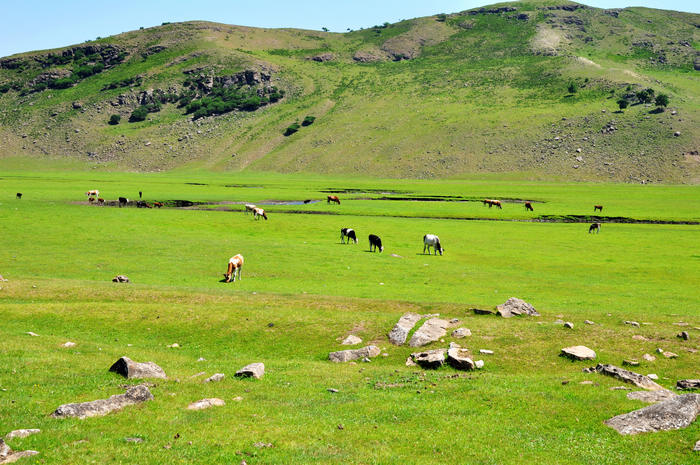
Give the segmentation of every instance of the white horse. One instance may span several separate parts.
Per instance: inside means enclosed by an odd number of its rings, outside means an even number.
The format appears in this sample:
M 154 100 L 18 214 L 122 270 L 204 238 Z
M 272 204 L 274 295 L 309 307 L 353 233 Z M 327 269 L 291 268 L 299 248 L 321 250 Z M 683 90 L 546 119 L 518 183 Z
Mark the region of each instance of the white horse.
M 430 247 L 433 247 L 436 256 L 438 252 L 443 255 L 444 250 L 441 245 L 439 237 L 436 235 L 430 234 L 426 234 L 423 239 L 424 241 L 424 246 L 423 253 L 425 254 L 427 248 L 428 255 L 430 252 Z
M 229 260 L 228 266 L 227 273 L 224 274 L 227 283 L 231 282 L 231 281 L 235 282 L 236 278 L 236 272 L 238 275 L 238 279 L 242 281 L 241 273 L 242 267 L 244 263 L 244 259 L 242 255 L 238 254 Z

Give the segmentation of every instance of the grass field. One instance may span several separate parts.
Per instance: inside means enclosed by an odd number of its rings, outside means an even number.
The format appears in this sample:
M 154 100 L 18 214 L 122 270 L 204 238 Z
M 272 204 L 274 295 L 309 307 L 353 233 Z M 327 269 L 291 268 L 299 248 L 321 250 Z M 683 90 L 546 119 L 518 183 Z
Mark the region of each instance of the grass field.
M 645 220 L 700 222 L 700 188 L 692 186 L 532 183 L 506 178 L 414 181 L 261 174 L 216 174 L 175 172 L 160 175 L 24 170 L 6 164 L 0 179 L 0 272 L 7 280 L 0 288 L 0 435 L 17 428 L 42 428 L 41 434 L 8 442 L 15 450 L 36 449 L 41 454 L 20 463 L 283 463 L 666 464 L 698 463 L 691 446 L 700 438 L 700 423 L 682 430 L 623 438 L 601 421 L 645 405 L 609 388 L 621 383 L 580 370 L 592 363 L 568 361 L 557 356 L 561 347 L 583 344 L 598 352 L 597 362 L 617 364 L 631 358 L 643 361 L 637 372 L 658 374 L 662 385 L 671 389 L 677 379 L 698 378 L 700 321 L 700 225 L 604 223 L 600 235 L 587 234 L 588 223 L 526 222 L 540 215 L 591 215 L 593 204 L 604 204 L 604 215 Z M 408 311 L 460 319 L 474 336 L 457 341 L 486 362 L 483 370 L 466 373 L 446 367 L 432 372 L 404 366 L 411 349 L 389 345 L 386 335 L 400 315 Z M 125 380 L 106 370 L 121 355 L 157 362 L 170 376 L 151 388 L 156 400 L 105 417 L 59 421 L 48 416 L 59 404 L 103 398 L 122 392 Z M 90 206 L 82 193 L 97 188 L 105 199 L 136 198 L 142 189 L 145 200 L 208 202 L 197 209 L 145 209 Z M 333 364 L 326 357 L 351 332 L 386 352 L 371 363 Z M 542 318 L 503 319 L 472 314 L 470 307 L 492 308 L 514 295 L 536 306 Z M 228 258 L 238 252 L 247 258 L 241 283 L 220 283 Z M 266 363 L 266 377 L 253 381 L 233 379 L 234 371 L 256 360 Z M 422 255 L 422 235 L 438 233 L 446 250 L 444 256 Z M 207 397 L 223 398 L 228 405 L 198 412 L 185 410 L 188 403 Z M 259 222 L 242 213 L 241 203 L 263 204 L 271 219 Z M 459 195 L 460 202 L 374 200 L 385 197 L 427 197 Z M 359 245 L 340 245 L 339 228 L 350 226 L 358 231 Z M 295 203 L 307 199 L 325 199 L 326 191 L 340 192 L 341 205 Z M 385 253 L 368 253 L 368 233 L 382 236 Z M 678 354 L 678 359 L 640 360 L 660 347 Z M 476 200 L 485 197 L 507 199 L 502 210 L 488 209 Z M 202 384 L 201 372 L 227 374 L 221 383 Z M 516 199 L 534 200 L 535 213 L 528 213 Z M 131 284 L 110 283 L 115 274 L 129 275 Z M 572 331 L 554 323 L 557 317 L 575 323 Z M 691 333 L 689 342 L 674 337 L 683 328 Z M 623 324 L 626 319 L 650 324 L 636 328 Z M 446 347 L 450 335 L 427 348 Z M 142 444 L 126 443 L 125 437 L 142 437 Z M 455 218 L 476 218 L 518 221 L 468 221 Z M 479 355 L 479 349 L 494 349 L 495 355 Z M 68 340 L 78 343 L 73 349 L 60 347 Z

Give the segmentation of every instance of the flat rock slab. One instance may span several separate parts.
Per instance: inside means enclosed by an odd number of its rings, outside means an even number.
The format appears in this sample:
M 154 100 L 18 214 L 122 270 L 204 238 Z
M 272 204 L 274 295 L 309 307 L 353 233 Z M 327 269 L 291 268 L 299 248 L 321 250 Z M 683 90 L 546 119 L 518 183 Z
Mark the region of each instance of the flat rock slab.
M 409 341 L 408 345 L 411 347 L 420 347 L 436 341 L 445 336 L 449 323 L 448 321 L 437 318 L 430 318 L 415 332 Z
M 457 338 L 462 338 L 473 335 L 472 334 L 469 328 L 456 328 L 451 334 L 452 337 Z
M 334 352 L 329 353 L 329 360 L 337 363 L 342 362 L 346 362 L 359 359 L 370 358 L 376 357 L 380 354 L 380 350 L 377 346 L 372 345 L 357 349 L 352 349 Z
M 0 437 L 0 464 L 7 464 L 15 462 L 21 458 L 36 455 L 40 452 L 31 450 L 21 451 L 13 451 Z
M 188 405 L 187 410 L 201 410 L 209 408 L 216 406 L 225 406 L 225 401 L 221 399 L 217 398 L 206 398 L 192 403 Z
M 522 299 L 511 297 L 504 304 L 497 306 L 497 313 L 501 316 L 505 318 L 522 315 L 536 316 L 540 316 L 533 306 Z
M 153 362 L 135 362 L 127 357 L 122 357 L 110 367 L 109 372 L 115 372 L 123 376 L 128 379 L 159 378 L 166 379 L 167 377 L 163 369 Z
M 362 343 L 362 339 L 357 336 L 353 335 L 348 335 L 341 343 L 341 345 L 356 345 Z
M 421 315 L 413 313 L 407 313 L 400 317 L 400 318 L 388 335 L 389 341 L 395 345 L 400 345 L 404 344 L 409 333 L 416 324 L 422 318 Z
M 700 389 L 700 379 L 687 379 L 683 380 L 678 380 L 677 383 L 676 388 L 678 389 L 687 390 Z
M 596 358 L 596 354 L 593 350 L 588 348 L 584 346 L 572 346 L 565 348 L 561 349 L 561 355 L 569 358 L 575 360 L 592 360 Z
M 32 435 L 40 433 L 42 431 L 39 429 L 21 429 L 12 431 L 6 435 L 5 435 L 4 439 L 7 440 L 15 438 L 25 438 Z
M 411 359 L 418 365 L 424 368 L 428 368 L 433 369 L 441 367 L 445 362 L 445 349 L 435 349 L 411 354 Z
M 635 391 L 627 393 L 627 398 L 633 400 L 637 400 L 648 403 L 655 403 L 663 401 L 672 397 L 676 396 L 676 394 L 668 390 L 657 390 L 655 391 Z
M 700 394 L 686 394 L 673 397 L 650 406 L 611 418 L 604 423 L 624 435 L 629 435 L 649 432 L 664 431 L 684 428 L 693 423 L 700 412 Z
M 466 349 L 456 348 L 452 348 L 448 350 L 447 361 L 449 365 L 456 369 L 461 370 L 472 370 L 476 368 L 476 366 L 472 359 L 469 356 L 469 351 Z
M 664 390 L 664 388 L 656 383 L 648 377 L 643 375 L 620 368 L 613 365 L 605 364 L 598 364 L 595 369 L 598 373 L 618 379 L 644 389 L 652 391 L 655 390 Z
M 128 387 L 125 394 L 114 395 L 106 399 L 102 399 L 89 402 L 65 404 L 58 407 L 51 417 L 60 418 L 72 417 L 83 418 L 105 415 L 113 411 L 118 410 L 126 406 L 132 405 L 152 400 L 153 396 L 147 387 L 142 385 Z
M 206 383 L 213 382 L 218 382 L 224 379 L 225 378 L 225 374 L 221 373 L 217 373 L 202 381 Z
M 693 449 L 693 451 L 700 452 L 700 440 L 698 440 L 695 445 Z
M 472 308 L 471 310 L 475 313 L 473 314 L 482 315 L 492 315 L 496 313 L 495 311 L 490 309 L 486 309 Z
M 247 365 L 236 372 L 235 375 L 237 377 L 252 377 L 256 379 L 262 378 L 265 372 L 265 367 L 263 363 L 254 363 Z

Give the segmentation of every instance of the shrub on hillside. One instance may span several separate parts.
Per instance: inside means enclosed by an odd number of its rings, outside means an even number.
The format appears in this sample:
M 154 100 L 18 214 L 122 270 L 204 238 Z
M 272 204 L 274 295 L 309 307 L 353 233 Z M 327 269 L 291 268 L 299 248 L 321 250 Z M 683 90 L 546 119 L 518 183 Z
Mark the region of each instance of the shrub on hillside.
M 130 116 L 129 121 L 130 122 L 135 122 L 144 121 L 148 115 L 148 111 L 145 106 L 140 106 L 134 110 Z
M 289 136 L 295 133 L 300 129 L 300 125 L 299 124 L 295 122 L 286 128 L 285 133 L 284 131 L 284 136 Z
M 626 98 L 622 98 L 617 101 L 618 107 L 619 105 L 620 110 L 622 110 L 628 107 L 629 105 L 629 103 L 627 99 Z
M 567 89 L 569 93 L 574 94 L 572 93 L 576 93 L 577 89 L 577 88 L 576 84 L 572 82 L 572 83 L 569 84 Z
M 665 94 L 660 94 L 656 97 L 655 102 L 656 106 L 662 108 L 660 107 L 664 107 L 668 106 L 669 102 L 669 97 Z
M 654 97 L 654 90 L 650 88 L 637 92 L 635 95 L 640 102 L 645 104 L 647 103 L 651 103 Z
M 315 119 L 316 119 L 315 116 L 310 116 L 310 115 L 305 117 L 301 124 L 303 126 L 309 126 L 314 123 Z
M 117 125 L 120 123 L 121 117 L 119 114 L 114 114 L 110 116 L 109 123 L 111 125 Z

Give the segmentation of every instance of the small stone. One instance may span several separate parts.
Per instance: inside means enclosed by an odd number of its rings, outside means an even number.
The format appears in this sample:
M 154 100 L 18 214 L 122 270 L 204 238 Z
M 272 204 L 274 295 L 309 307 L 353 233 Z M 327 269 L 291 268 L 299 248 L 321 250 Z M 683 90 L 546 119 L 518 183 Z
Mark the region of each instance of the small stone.
M 259 379 L 263 377 L 265 370 L 264 363 L 253 363 L 248 365 L 247 365 L 236 372 L 235 375 L 237 377 L 252 377 L 256 379 Z
M 178 343 L 175 343 L 168 345 L 167 348 L 180 348 L 180 345 Z
M 656 360 L 656 357 L 653 356 L 647 353 L 646 353 L 641 357 L 646 361 L 652 362 Z
M 624 324 L 630 325 L 633 326 L 638 327 L 641 325 L 638 322 L 634 321 L 625 321 Z
M 576 360 L 592 360 L 596 358 L 596 353 L 592 350 L 584 346 L 574 346 L 561 349 L 561 355 Z
M 407 366 L 417 366 L 417 365 L 410 356 L 408 356 L 406 361 L 405 364 Z
M 449 347 L 447 348 L 452 349 L 457 349 L 461 348 L 461 345 L 459 344 L 454 342 L 450 342 Z
M 475 367 L 475 365 L 471 358 L 468 356 L 469 352 L 467 349 L 452 348 L 448 350 L 447 361 L 453 368 L 461 370 L 473 370 Z
M 274 446 L 270 443 L 260 442 L 255 442 L 253 445 L 254 447 L 259 448 L 270 448 Z
M 645 337 L 641 335 L 634 335 L 633 334 L 632 339 L 642 341 L 647 341 L 649 340 Z
M 564 328 L 565 327 L 569 329 L 573 329 L 574 328 L 574 324 L 570 322 L 565 322 L 564 324 Z
M 480 352 L 482 354 L 489 355 L 493 355 L 494 353 L 494 351 L 485 349 L 481 349 Z
M 233 398 L 233 401 L 239 402 L 243 400 L 244 399 L 240 396 L 237 396 Z
M 75 347 L 76 345 L 76 343 L 69 341 L 68 341 L 63 344 L 62 343 L 62 347 L 67 348 Z
M 578 384 L 585 385 L 592 385 L 594 384 L 593 381 L 589 380 L 586 380 L 582 381 Z
M 684 340 L 688 340 L 689 339 L 689 335 L 687 331 L 683 331 L 677 335 L 677 337 Z
M 339 391 L 338 389 L 332 388 L 328 388 L 327 391 L 331 393 L 338 393 Z
M 341 345 L 354 345 L 362 343 L 362 339 L 356 336 L 351 334 L 346 337 L 341 343 Z
M 698 440 L 695 445 L 693 449 L 693 451 L 700 452 L 700 440 Z
M 225 378 L 225 374 L 221 373 L 217 373 L 202 381 L 206 383 L 213 382 L 218 382 L 224 379 Z
M 214 406 L 225 406 L 225 401 L 221 399 L 215 398 L 206 398 L 192 403 L 188 405 L 187 410 L 201 410 L 213 407 Z
M 112 280 L 112 282 L 123 283 L 129 283 L 130 281 L 128 277 L 124 275 L 116 275 Z
M 124 439 L 126 442 L 135 443 L 142 443 L 143 441 L 143 439 L 138 437 L 128 437 Z
M 38 337 L 39 335 L 33 332 L 30 331 L 26 333 L 28 335 L 34 337 Z
M 671 359 L 677 358 L 678 356 L 677 354 L 669 351 L 663 351 L 662 354 L 665 357 Z
M 479 360 L 475 361 L 475 367 L 478 369 L 482 369 L 484 366 L 484 361 L 482 360 Z
M 584 323 L 588 325 L 594 325 L 595 323 L 593 321 L 589 320 L 585 320 Z
M 472 334 L 470 330 L 471 329 L 464 328 L 456 328 L 450 335 L 454 338 L 462 338 L 473 335 Z
M 665 389 L 647 377 L 637 373 L 633 372 L 608 364 L 599 364 L 594 368 L 598 373 L 615 378 L 647 390 L 661 390 Z
M 675 131 L 673 135 L 676 137 L 679 137 L 681 135 L 680 131 Z
M 127 357 L 122 357 L 112 365 L 109 370 L 123 376 L 128 379 L 153 378 L 157 378 L 166 379 L 167 377 L 163 369 L 153 362 L 145 362 L 141 363 L 133 361 Z
M 658 375 L 657 375 L 653 373 L 649 374 L 647 374 L 647 378 L 648 377 L 653 380 L 657 380 L 659 379 Z
M 32 435 L 40 433 L 42 431 L 39 429 L 21 429 L 19 430 L 15 430 L 8 433 L 4 438 L 6 440 L 17 438 L 25 438 Z
M 635 360 L 623 360 L 623 366 L 639 366 L 639 362 Z
M 519 298 L 511 297 L 504 304 L 497 306 L 497 313 L 504 318 L 508 318 L 517 315 L 541 316 L 532 305 Z
M 414 353 L 411 354 L 411 357 L 415 363 L 424 368 L 438 368 L 442 366 L 445 362 L 445 349 L 435 349 L 422 352 Z
M 197 362 L 202 362 L 206 361 L 206 359 L 202 357 L 201 357 L 197 359 Z
M 608 389 L 613 390 L 631 390 L 631 388 L 630 387 L 622 386 L 614 386 Z

